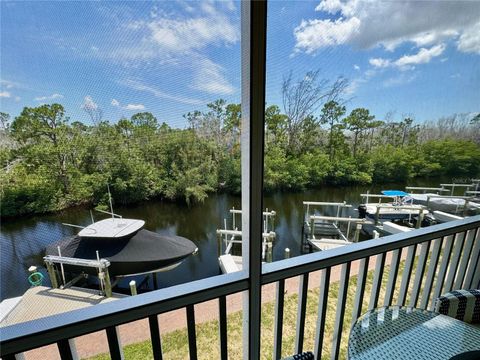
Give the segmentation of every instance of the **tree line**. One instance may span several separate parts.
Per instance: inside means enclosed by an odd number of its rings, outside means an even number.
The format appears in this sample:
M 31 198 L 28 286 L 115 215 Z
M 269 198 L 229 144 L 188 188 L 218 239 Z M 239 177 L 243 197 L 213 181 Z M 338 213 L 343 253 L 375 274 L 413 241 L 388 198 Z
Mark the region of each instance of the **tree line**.
M 115 202 L 125 204 L 156 198 L 189 202 L 203 201 L 211 192 L 239 193 L 241 186 L 240 145 L 241 123 L 241 106 L 219 99 L 207 105 L 204 111 L 196 110 L 184 115 L 188 125 L 185 129 L 172 128 L 147 111 L 113 122 L 103 120 L 100 113 L 91 113 L 92 125 L 70 120 L 61 104 L 50 104 L 26 108 L 12 120 L 8 114 L 1 113 L 0 147 L 1 213 L 3 217 L 55 211 L 73 206 L 106 204 L 107 200 L 106 187 L 108 182 Z M 431 123 L 417 123 L 409 116 L 394 122 L 392 113 L 382 120 L 376 119 L 366 108 L 355 108 L 347 112 L 347 103 L 340 98 L 347 83 L 342 77 L 331 83 L 319 78 L 319 72 L 310 72 L 298 82 L 286 77 L 283 86 L 283 109 L 276 105 L 267 105 L 265 111 L 265 171 L 264 184 L 266 191 L 295 191 L 327 184 L 361 184 L 393 182 L 405 182 L 414 177 L 458 176 L 477 176 L 480 171 L 480 117 L 458 115 Z

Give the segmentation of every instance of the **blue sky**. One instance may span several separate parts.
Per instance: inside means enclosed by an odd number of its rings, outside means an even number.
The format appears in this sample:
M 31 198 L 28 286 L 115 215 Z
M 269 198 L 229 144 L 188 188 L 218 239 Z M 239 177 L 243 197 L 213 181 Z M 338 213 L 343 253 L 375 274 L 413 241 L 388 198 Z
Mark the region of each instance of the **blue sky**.
M 37 2 L 1 1 L 1 81 L 0 98 L 1 110 L 15 116 L 26 106 L 57 102 L 64 105 L 70 118 L 88 123 L 89 119 L 83 108 L 101 109 L 105 120 L 114 122 L 123 116 L 129 117 L 139 111 L 150 111 L 160 120 L 179 127 L 186 126 L 182 115 L 195 109 L 204 110 L 207 103 L 219 98 L 232 102 L 240 102 L 240 3 L 231 1 L 209 2 L 164 1 L 160 2 L 96 2 L 79 1 Z M 270 1 L 269 8 L 267 71 L 267 103 L 281 105 L 281 86 L 283 78 L 291 71 L 294 78 L 301 79 L 307 71 L 320 69 L 322 78 L 332 81 L 339 76 L 345 76 L 350 82 L 344 96 L 349 111 L 356 107 L 367 107 L 379 120 L 392 111 L 396 120 L 405 115 L 412 116 L 419 122 L 457 113 L 477 113 L 480 109 L 480 2 L 393 2 L 324 0 L 320 1 Z

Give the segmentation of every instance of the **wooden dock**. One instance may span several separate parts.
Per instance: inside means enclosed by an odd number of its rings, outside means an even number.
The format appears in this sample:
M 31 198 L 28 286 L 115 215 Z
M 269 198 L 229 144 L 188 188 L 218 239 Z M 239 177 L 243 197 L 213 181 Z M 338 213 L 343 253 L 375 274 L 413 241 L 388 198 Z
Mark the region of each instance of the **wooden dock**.
M 55 289 L 43 286 L 39 286 L 28 289 L 23 296 L 10 301 L 4 300 L 2 304 L 6 301 L 9 303 L 8 310 L 3 313 L 0 325 L 2 327 L 33 320 L 70 311 L 79 309 L 98 304 L 113 301 L 125 297 L 125 295 L 115 294 L 108 298 L 99 294 L 98 290 L 73 287 L 65 289 Z

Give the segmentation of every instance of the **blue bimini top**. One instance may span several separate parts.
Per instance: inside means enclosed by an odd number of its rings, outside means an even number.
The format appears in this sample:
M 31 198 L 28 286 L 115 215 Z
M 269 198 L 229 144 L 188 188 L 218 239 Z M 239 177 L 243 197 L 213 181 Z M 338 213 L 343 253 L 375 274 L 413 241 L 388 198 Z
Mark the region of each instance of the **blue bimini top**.
M 409 194 L 403 191 L 397 190 L 382 190 L 381 193 L 387 196 L 397 196 L 401 197 L 408 196 Z

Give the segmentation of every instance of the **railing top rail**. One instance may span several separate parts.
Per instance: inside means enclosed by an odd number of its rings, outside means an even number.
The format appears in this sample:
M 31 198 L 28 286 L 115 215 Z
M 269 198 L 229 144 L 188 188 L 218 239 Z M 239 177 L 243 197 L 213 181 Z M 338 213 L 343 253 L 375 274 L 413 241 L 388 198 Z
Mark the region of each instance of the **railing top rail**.
M 480 215 L 448 222 L 430 227 L 423 228 L 410 232 L 400 233 L 376 239 L 361 242 L 320 252 L 313 253 L 265 264 L 263 268 L 262 284 L 266 284 L 283 279 L 292 277 L 333 266 L 360 259 L 416 244 L 480 227 Z

